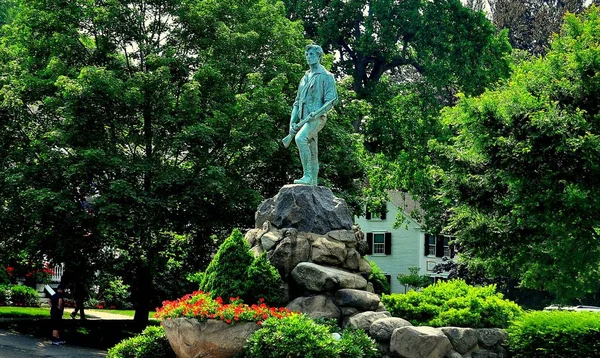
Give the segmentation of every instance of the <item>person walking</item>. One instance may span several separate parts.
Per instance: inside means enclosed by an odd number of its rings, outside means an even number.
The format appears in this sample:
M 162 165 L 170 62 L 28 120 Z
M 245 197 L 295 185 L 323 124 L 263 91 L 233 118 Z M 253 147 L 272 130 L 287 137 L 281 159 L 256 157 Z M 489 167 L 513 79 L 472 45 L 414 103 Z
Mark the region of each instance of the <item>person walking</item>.
M 70 313 L 71 318 L 74 319 L 76 318 L 78 311 L 79 311 L 81 321 L 86 319 L 84 309 L 84 302 L 86 298 L 87 294 L 87 290 L 84 283 L 80 281 L 76 281 L 73 285 L 73 295 L 75 302 L 75 307 L 74 311 Z
M 63 287 L 59 285 L 57 288 L 55 293 L 51 296 L 50 301 L 51 307 L 50 314 L 51 318 L 52 334 L 52 345 L 61 345 L 67 343 L 61 339 L 62 323 L 62 318 L 64 310 Z

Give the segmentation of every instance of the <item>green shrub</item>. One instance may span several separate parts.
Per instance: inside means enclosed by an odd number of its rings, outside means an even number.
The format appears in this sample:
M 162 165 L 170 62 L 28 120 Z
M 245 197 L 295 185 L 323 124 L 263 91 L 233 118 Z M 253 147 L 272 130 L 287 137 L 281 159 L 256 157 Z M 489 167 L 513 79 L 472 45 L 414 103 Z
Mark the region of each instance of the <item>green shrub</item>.
M 254 258 L 252 254 L 249 250 L 249 245 L 242 235 L 239 229 L 234 229 L 231 235 L 222 244 L 207 268 L 200 284 L 200 290 L 211 293 L 214 298 L 221 297 L 226 300 L 231 297 L 244 296 L 246 295 L 247 270 Z
M 124 283 L 122 277 L 114 277 L 107 285 L 104 289 L 103 295 L 105 307 L 120 309 L 131 309 L 133 305 L 129 302 L 130 292 L 130 286 Z
M 381 354 L 377 348 L 377 345 L 373 339 L 367 335 L 366 331 L 360 330 L 347 329 L 342 332 L 341 339 L 337 343 L 340 349 L 339 356 L 341 358 L 376 358 L 381 357 Z
M 244 357 L 249 358 L 298 358 L 302 357 L 311 358 L 329 357 L 334 358 L 374 358 L 381 357 L 375 342 L 363 330 L 345 330 L 341 332 L 341 338 L 337 341 L 332 334 L 340 328 L 336 325 L 320 324 L 303 314 L 295 314 L 281 319 L 271 318 L 263 322 L 263 326 L 250 337 L 244 349 Z
M 15 285 L 10 287 L 10 300 L 12 301 L 12 305 L 17 306 L 35 307 L 39 307 L 40 305 L 38 293 L 36 290 L 28 286 L 22 285 Z
M 249 302 L 259 302 L 262 298 L 268 305 L 278 305 L 282 303 L 281 287 L 283 283 L 280 275 L 276 268 L 271 264 L 266 255 L 266 253 L 262 253 L 261 255 L 254 259 L 252 263 L 247 270 L 247 278 L 245 299 Z
M 383 295 L 382 301 L 392 316 L 404 318 L 415 325 L 424 325 L 437 327 L 446 326 L 481 328 L 491 327 L 506 328 L 511 320 L 521 315 L 523 311 L 518 305 L 511 301 L 503 299 L 502 294 L 496 292 L 495 285 L 480 287 L 469 286 L 463 280 L 452 280 L 445 282 L 440 282 L 425 288 L 420 292 L 410 291 L 405 294 Z
M 600 314 L 595 312 L 545 311 L 533 311 L 516 319 L 507 330 L 509 337 L 509 348 L 515 358 L 544 357 L 600 357 Z
M 369 276 L 368 281 L 372 283 L 375 293 L 380 295 L 384 293 L 389 295 L 390 291 L 390 284 L 382 270 L 378 267 L 376 263 L 372 261 L 369 261 L 372 270 Z
M 8 271 L 7 268 L 2 265 L 0 265 L 0 285 L 6 285 L 10 284 L 10 276 Z
M 304 357 L 308 358 L 335 357 L 337 352 L 335 341 L 328 327 L 323 325 L 319 325 L 305 315 L 300 314 L 291 316 L 281 319 L 272 318 L 263 322 L 263 327 L 254 333 L 248 340 L 245 350 L 246 357 L 253 358 L 278 358 L 282 357 L 291 358 L 297 358 Z
M 0 306 L 9 306 L 12 304 L 11 299 L 11 292 L 10 287 L 11 286 L 7 285 L 0 284 Z
M 176 356 L 169 344 L 162 326 L 149 326 L 140 334 L 134 337 L 122 341 L 108 351 L 108 358 L 175 358 Z

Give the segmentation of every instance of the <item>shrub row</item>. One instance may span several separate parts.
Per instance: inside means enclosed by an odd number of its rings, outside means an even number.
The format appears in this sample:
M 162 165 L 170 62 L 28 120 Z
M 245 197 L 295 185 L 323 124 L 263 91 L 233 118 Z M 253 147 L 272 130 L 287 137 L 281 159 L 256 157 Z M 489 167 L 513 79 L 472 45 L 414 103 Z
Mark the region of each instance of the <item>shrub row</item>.
M 545 357 L 551 358 L 560 357 L 600 357 L 600 313 L 592 312 L 546 311 L 533 311 L 516 319 L 507 330 L 509 334 L 509 347 L 514 358 Z
M 521 315 L 523 311 L 516 303 L 503 299 L 502 294 L 496 292 L 495 285 L 480 287 L 470 286 L 461 280 L 451 280 L 446 282 L 440 282 L 423 289 L 421 292 L 411 291 L 405 294 L 383 295 L 382 301 L 392 315 L 408 320 L 414 325 L 421 325 L 437 327 L 450 326 L 480 328 L 488 328 L 493 327 L 506 328 L 511 320 Z
M 0 306 L 13 306 L 36 307 L 40 305 L 38 293 L 36 290 L 28 286 L 22 285 L 0 285 Z

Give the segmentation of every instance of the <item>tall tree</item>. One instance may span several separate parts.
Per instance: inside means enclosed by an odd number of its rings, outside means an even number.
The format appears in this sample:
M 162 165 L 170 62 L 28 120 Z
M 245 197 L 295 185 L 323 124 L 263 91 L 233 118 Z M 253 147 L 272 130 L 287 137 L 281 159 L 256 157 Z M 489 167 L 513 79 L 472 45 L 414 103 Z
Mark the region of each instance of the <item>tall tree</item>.
M 254 210 L 264 195 L 270 195 L 296 175 L 296 157 L 277 143 L 287 132 L 289 112 L 300 76 L 304 71 L 302 27 L 284 17 L 283 5 L 271 0 L 217 1 L 151 0 L 114 1 L 92 0 L 28 0 L 2 39 L 0 61 L 6 75 L 0 76 L 0 115 L 6 132 L 2 132 L 3 167 L 0 184 L 2 240 L 26 247 L 32 255 L 46 255 L 58 262 L 105 263 L 122 268 L 136 301 L 135 321 L 144 325 L 158 275 L 182 258 L 192 259 L 190 270 L 196 272 L 207 259 L 213 235 L 251 225 Z M 344 168 L 354 156 L 352 144 L 345 151 L 330 152 L 330 167 L 323 170 L 325 178 L 352 197 L 357 184 L 335 176 L 340 172 L 361 176 L 361 166 Z M 340 128 L 349 123 L 331 123 L 329 131 L 340 135 L 332 136 L 330 146 L 356 142 Z
M 545 57 L 523 62 L 516 67 L 511 77 L 505 84 L 478 97 L 462 97 L 457 106 L 444 110 L 443 119 L 447 131 L 452 134 L 447 141 L 439 140 L 434 146 L 441 159 L 438 166 L 430 169 L 440 187 L 431 206 L 449 208 L 446 229 L 457 234 L 462 256 L 482 259 L 490 273 L 498 275 L 508 274 L 520 280 L 522 286 L 552 292 L 560 299 L 568 301 L 599 290 L 598 272 L 600 267 L 600 188 L 598 184 L 600 149 L 600 95 L 600 47 L 600 15 L 598 7 L 593 6 L 580 16 L 568 15 L 558 37 L 552 42 L 551 49 Z
M 504 0 L 494 0 L 489 2 L 492 20 L 499 29 L 509 29 L 509 36 L 511 44 L 514 48 L 524 50 L 536 55 L 544 54 L 548 49 L 552 35 L 559 32 L 566 12 L 575 13 L 580 13 L 588 6 L 592 3 L 600 6 L 600 1 L 596 0 L 591 1 L 585 0 L 568 0 L 564 1 L 554 0 L 530 0 L 526 1 Z

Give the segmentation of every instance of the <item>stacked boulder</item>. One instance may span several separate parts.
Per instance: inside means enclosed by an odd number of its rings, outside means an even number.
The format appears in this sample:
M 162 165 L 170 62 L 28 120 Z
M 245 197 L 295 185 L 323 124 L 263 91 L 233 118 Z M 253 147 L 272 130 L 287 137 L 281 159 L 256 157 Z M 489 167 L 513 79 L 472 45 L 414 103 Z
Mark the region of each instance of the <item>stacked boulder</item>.
M 265 252 L 270 261 L 278 270 L 285 284 L 283 291 L 287 293 L 288 308 L 303 312 L 312 317 L 331 318 L 341 323 L 357 313 L 382 309 L 379 296 L 373 293 L 373 286 L 367 279 L 371 271 L 370 263 L 362 256 L 367 253 L 368 246 L 360 229 L 352 226 L 352 216 L 345 201 L 334 196 L 329 188 L 303 185 L 285 185 L 275 197 L 265 200 L 258 208 L 255 218 L 255 228 L 248 231 L 246 237 L 255 256 Z
M 352 217 L 345 201 L 334 196 L 328 188 L 302 185 L 285 185 L 276 196 L 261 203 L 255 215 L 255 228 L 248 231 L 245 237 L 256 257 L 264 252 L 279 272 L 284 282 L 282 289 L 286 294 L 289 309 L 302 312 L 314 318 L 325 318 L 336 319 L 341 326 L 365 330 L 378 343 L 380 350 L 387 357 L 420 358 L 430 357 L 467 358 L 505 358 L 507 334 L 501 329 L 489 329 L 416 327 L 404 319 L 391 316 L 380 302 L 380 297 L 373 292 L 373 285 L 367 281 L 372 268 L 364 257 L 369 247 L 360 228 L 352 226 Z

